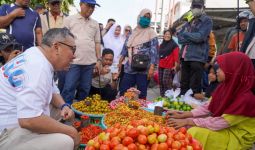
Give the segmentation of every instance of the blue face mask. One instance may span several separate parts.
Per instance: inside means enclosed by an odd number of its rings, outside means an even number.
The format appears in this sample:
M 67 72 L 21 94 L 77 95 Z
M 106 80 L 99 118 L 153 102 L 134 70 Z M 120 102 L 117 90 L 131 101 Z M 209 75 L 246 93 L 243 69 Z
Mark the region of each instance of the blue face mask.
M 151 22 L 152 21 L 148 18 L 144 17 L 140 17 L 139 24 L 142 28 L 146 28 L 149 27 L 149 26 Z

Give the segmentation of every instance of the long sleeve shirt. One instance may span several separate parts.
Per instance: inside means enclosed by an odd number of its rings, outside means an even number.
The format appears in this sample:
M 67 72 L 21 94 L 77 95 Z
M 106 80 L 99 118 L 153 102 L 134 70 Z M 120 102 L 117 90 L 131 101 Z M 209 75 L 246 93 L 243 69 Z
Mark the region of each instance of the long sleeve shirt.
M 191 111 L 192 113 L 194 118 L 192 118 L 193 121 L 196 125 L 197 126 L 210 129 L 213 130 L 219 130 L 224 129 L 229 127 L 229 123 L 223 118 L 223 116 L 218 117 L 214 117 L 210 116 L 211 114 L 211 113 L 208 109 L 209 103 L 207 103 Z
M 128 40 L 127 39 L 123 47 L 121 54 L 121 56 L 130 58 L 124 66 L 124 71 L 125 73 L 134 74 L 139 73 L 143 74 L 147 74 L 148 68 L 146 71 L 140 72 L 134 71 L 131 67 L 131 65 L 132 53 L 137 54 L 137 53 L 142 54 L 148 55 L 150 58 L 150 64 L 158 64 L 158 38 L 154 38 L 149 41 L 145 43 L 138 45 L 132 48 L 128 48 L 126 45 Z M 149 69 L 149 66 L 148 67 Z

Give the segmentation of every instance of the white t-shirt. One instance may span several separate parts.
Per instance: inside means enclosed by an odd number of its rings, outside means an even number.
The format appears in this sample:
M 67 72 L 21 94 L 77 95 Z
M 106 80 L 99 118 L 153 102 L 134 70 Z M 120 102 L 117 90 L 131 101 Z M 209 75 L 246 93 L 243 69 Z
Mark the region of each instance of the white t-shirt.
M 40 50 L 36 47 L 32 47 L 22 54 L 19 55 L 6 64 L 0 68 L 0 90 L 1 88 L 0 97 L 0 131 L 6 128 L 19 127 L 18 118 L 30 118 L 37 117 L 43 114 L 49 116 L 50 114 L 49 105 L 51 101 L 53 93 L 60 93 L 56 86 L 53 80 L 53 67 Z

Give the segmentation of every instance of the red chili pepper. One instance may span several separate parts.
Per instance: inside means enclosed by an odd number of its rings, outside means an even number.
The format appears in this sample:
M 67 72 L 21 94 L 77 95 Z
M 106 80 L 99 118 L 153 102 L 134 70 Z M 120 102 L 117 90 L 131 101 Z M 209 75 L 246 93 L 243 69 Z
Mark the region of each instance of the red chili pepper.
M 73 123 L 73 126 L 76 127 L 76 128 L 81 126 L 81 122 L 79 121 L 77 121 Z
M 82 144 L 86 144 L 89 140 L 94 138 L 100 133 L 103 131 L 100 127 L 92 125 L 90 125 L 86 127 L 81 129 L 80 134 L 81 138 L 81 142 Z
M 89 116 L 83 115 L 79 118 L 87 120 L 88 118 L 89 120 Z

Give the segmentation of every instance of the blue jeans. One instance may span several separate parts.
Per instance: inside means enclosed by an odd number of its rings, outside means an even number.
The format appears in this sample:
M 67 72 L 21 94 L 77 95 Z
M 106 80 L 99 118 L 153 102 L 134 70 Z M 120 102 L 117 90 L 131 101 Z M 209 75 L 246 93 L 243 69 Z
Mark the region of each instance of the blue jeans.
M 93 70 L 95 65 L 78 65 L 72 64 L 69 70 L 66 74 L 65 80 L 65 84 L 62 92 L 61 93 L 62 96 L 67 103 L 72 104 L 73 98 L 74 100 L 75 91 L 79 84 L 79 94 L 77 98 L 78 101 L 85 99 L 89 94 L 90 89 L 91 85 Z
M 120 95 L 123 96 L 126 91 L 130 88 L 135 86 L 136 85 L 137 85 L 137 89 L 142 92 L 141 93 L 141 95 L 140 93 L 139 98 L 146 99 L 147 93 L 147 85 L 148 83 L 147 78 L 147 74 L 132 74 L 124 73 L 124 75 L 120 85 Z
M 57 73 L 58 83 L 58 87 L 60 91 L 60 94 L 62 92 L 65 84 L 65 78 L 67 71 L 57 71 L 59 72 L 55 72 Z

